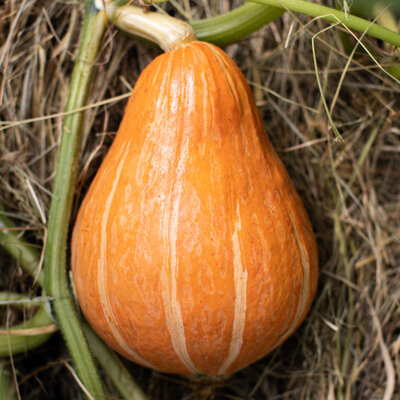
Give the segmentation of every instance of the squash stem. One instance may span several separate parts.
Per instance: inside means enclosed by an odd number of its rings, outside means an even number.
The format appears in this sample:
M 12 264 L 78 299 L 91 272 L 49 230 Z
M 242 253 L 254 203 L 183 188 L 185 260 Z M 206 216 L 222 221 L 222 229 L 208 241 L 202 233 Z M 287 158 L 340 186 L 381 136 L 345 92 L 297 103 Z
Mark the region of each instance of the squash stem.
M 90 351 L 78 317 L 71 293 L 68 287 L 66 257 L 68 230 L 76 177 L 78 154 L 82 129 L 83 113 L 78 112 L 66 116 L 64 121 L 57 168 L 48 222 L 48 233 L 45 254 L 45 287 L 47 294 L 53 298 L 53 309 L 73 361 L 74 366 L 81 381 L 93 398 L 98 399 L 106 399 L 94 360 Z M 81 41 L 71 80 L 66 108 L 67 112 L 81 107 L 85 105 L 95 63 L 106 26 L 107 19 L 103 11 L 98 11 L 90 0 L 86 0 L 86 11 Z
M 108 15 L 115 26 L 127 32 L 130 32 L 140 37 L 156 43 L 165 51 L 169 51 L 188 43 L 197 40 L 193 28 L 185 22 L 167 15 L 155 12 L 145 12 L 140 8 L 130 5 L 117 8 L 106 8 Z
M 168 51 L 194 40 L 201 40 L 213 43 L 220 46 L 235 42 L 242 38 L 259 29 L 266 24 L 281 16 L 285 10 L 281 8 L 251 4 L 246 4 L 234 10 L 223 15 L 198 21 L 192 20 L 187 23 L 181 20 L 156 12 L 144 12 L 141 8 L 129 5 L 118 5 L 105 1 L 103 6 L 111 22 L 121 30 L 130 35 L 137 36 L 157 43 L 164 51 Z

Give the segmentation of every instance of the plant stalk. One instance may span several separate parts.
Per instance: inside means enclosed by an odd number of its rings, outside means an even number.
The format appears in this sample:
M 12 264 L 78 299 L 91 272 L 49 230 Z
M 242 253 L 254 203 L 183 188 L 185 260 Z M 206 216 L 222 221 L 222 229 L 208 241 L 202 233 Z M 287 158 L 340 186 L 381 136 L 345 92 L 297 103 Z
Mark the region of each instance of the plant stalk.
M 48 222 L 48 232 L 45 255 L 45 287 L 47 294 L 53 297 L 53 309 L 79 377 L 83 384 L 94 399 L 104 399 L 105 397 L 101 381 L 94 361 L 81 326 L 68 284 L 67 274 L 66 255 L 69 223 L 76 179 L 77 165 L 83 118 L 83 112 L 67 115 L 64 121 L 53 193 Z M 107 19 L 103 11 L 98 11 L 91 1 L 86 0 L 86 8 L 84 24 L 79 50 L 73 71 L 66 108 L 66 112 L 85 106 L 95 63 L 106 26 Z
M 361 32 L 382 40 L 388 43 L 400 48 L 400 34 L 377 24 L 356 16 L 334 9 L 307 1 L 301 0 L 251 0 L 251 2 L 259 4 L 261 6 L 275 7 L 296 13 L 300 13 L 325 20 L 332 23 L 343 23 L 347 28 Z
M 118 357 L 99 337 L 91 328 L 89 325 L 85 324 L 83 326 L 85 334 L 90 343 L 90 346 L 96 358 L 102 367 L 107 373 L 107 375 L 124 400 L 146 400 L 145 394 L 132 378 L 131 374 L 128 371 Z
M 222 15 L 201 20 L 193 20 L 189 22 L 194 29 L 197 37 L 200 40 L 213 43 L 219 46 L 224 46 L 237 41 L 260 29 L 265 25 L 280 17 L 286 11 L 282 7 L 278 7 L 248 3 Z
M 27 321 L 14 325 L 7 330 L 3 329 L 0 329 L 0 357 L 6 357 L 12 354 L 14 355 L 25 352 L 31 349 L 38 347 L 49 339 L 52 333 L 58 329 L 51 316 L 50 307 L 48 301 L 44 299 L 45 300 L 39 302 L 30 301 L 29 302 L 29 297 L 15 293 L 0 293 L 0 300 L 3 301 L 28 300 L 24 305 L 28 307 L 37 306 L 39 305 L 39 309 L 32 318 Z M 42 331 L 44 333 L 32 334 L 32 329 L 38 332 Z

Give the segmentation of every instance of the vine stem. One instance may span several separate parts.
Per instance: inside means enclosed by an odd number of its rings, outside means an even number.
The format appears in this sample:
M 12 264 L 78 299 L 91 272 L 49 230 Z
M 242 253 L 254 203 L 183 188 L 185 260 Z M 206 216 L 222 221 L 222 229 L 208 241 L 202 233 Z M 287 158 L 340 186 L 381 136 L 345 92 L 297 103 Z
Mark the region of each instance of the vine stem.
M 143 391 L 136 383 L 127 369 L 118 357 L 100 338 L 86 322 L 83 327 L 86 336 L 90 342 L 90 346 L 94 353 L 98 361 L 109 378 L 124 400 L 146 400 L 147 398 Z
M 356 16 L 334 9 L 307 1 L 301 0 L 248 0 L 253 3 L 257 3 L 261 6 L 275 7 L 290 11 L 292 12 L 305 14 L 312 17 L 320 18 L 332 23 L 343 23 L 347 28 L 362 32 L 400 48 L 400 34 L 377 24 Z
M 69 222 L 76 178 L 77 165 L 83 118 L 83 112 L 67 115 L 64 121 L 59 152 L 58 162 L 48 222 L 48 233 L 45 254 L 45 289 L 47 294 L 53 298 L 53 309 L 80 380 L 94 399 L 106 399 L 94 360 L 90 351 L 83 331 L 78 316 L 72 296 L 68 286 L 66 259 L 66 254 Z M 99 52 L 100 44 L 106 28 L 107 19 L 103 11 L 98 11 L 90 0 L 86 0 L 85 20 L 79 49 L 72 75 L 66 108 L 66 112 L 85 106 L 95 62 Z
M 52 333 L 58 329 L 53 320 L 50 314 L 50 307 L 48 302 L 45 298 L 40 301 L 30 301 L 29 297 L 20 294 L 0 292 L 0 301 L 12 304 L 13 301 L 24 300 L 23 306 L 28 307 L 39 306 L 39 309 L 31 319 L 6 329 L 0 329 L 0 356 L 3 357 L 9 356 L 11 352 L 14 355 L 25 352 L 31 349 L 38 347 L 49 339 Z M 28 332 L 33 330 L 36 331 L 35 334 L 29 334 Z
M 199 40 L 210 42 L 220 46 L 227 45 L 233 43 L 258 30 L 267 24 L 280 17 L 285 12 L 285 8 L 248 3 L 222 15 L 201 20 L 195 20 L 189 21 L 190 25 L 194 28 L 196 35 Z

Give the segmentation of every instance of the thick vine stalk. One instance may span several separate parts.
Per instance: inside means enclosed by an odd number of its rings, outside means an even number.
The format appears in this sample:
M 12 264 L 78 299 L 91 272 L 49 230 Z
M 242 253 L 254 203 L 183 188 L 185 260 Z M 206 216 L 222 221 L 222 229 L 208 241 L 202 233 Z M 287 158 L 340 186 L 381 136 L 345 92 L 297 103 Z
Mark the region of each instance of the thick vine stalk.
M 301 13 L 313 17 L 322 19 L 335 24 L 340 23 L 344 24 L 347 28 L 361 32 L 382 40 L 397 47 L 400 47 L 400 34 L 377 24 L 356 16 L 334 9 L 307 1 L 301 0 L 251 0 L 251 2 L 259 4 L 261 6 L 276 7 L 296 13 Z
M 39 301 L 30 301 L 29 297 L 15 293 L 8 293 L 0 292 L 0 301 L 7 303 L 9 302 L 25 300 L 23 305 L 27 307 L 39 306 L 38 310 L 33 317 L 29 320 L 13 326 L 7 329 L 0 328 L 0 357 L 7 357 L 11 353 L 14 355 L 28 351 L 39 346 L 48 340 L 53 332 L 59 328 L 55 325 L 50 313 L 50 307 L 46 298 Z
M 77 314 L 68 283 L 67 275 L 66 254 L 69 223 L 76 178 L 77 165 L 83 118 L 83 112 L 67 115 L 64 121 L 56 175 L 48 223 L 48 232 L 45 256 L 45 287 L 47 294 L 53 297 L 53 309 L 79 377 L 84 386 L 94 399 L 105 399 L 101 381 L 99 377 L 95 363 L 89 348 Z M 76 109 L 85 105 L 93 71 L 102 38 L 105 31 L 107 19 L 103 11 L 98 11 L 91 2 L 87 0 L 85 18 L 80 46 L 72 76 L 66 109 L 68 111 Z
M 285 8 L 248 3 L 229 12 L 222 15 L 201 20 L 195 20 L 189 21 L 190 25 L 194 28 L 196 35 L 199 40 L 210 42 L 220 46 L 228 45 L 237 41 L 260 29 L 265 25 L 280 17 L 285 12 Z

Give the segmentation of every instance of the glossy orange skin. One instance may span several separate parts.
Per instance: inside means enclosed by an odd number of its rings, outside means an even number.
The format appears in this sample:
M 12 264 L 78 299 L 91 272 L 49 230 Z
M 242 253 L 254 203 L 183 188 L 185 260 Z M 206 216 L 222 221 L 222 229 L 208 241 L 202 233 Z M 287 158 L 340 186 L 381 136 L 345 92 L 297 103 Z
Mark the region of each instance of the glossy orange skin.
M 217 375 L 232 373 L 261 358 L 287 338 L 299 325 L 307 314 L 317 287 L 317 250 L 311 226 L 300 199 L 286 171 L 267 138 L 250 89 L 240 70 L 223 51 L 210 44 L 193 42 L 158 57 L 145 69 L 138 80 L 128 103 L 119 131 L 82 204 L 74 229 L 72 243 L 72 269 L 78 299 L 84 315 L 100 336 L 113 348 L 126 357 L 143 365 L 169 373 Z

